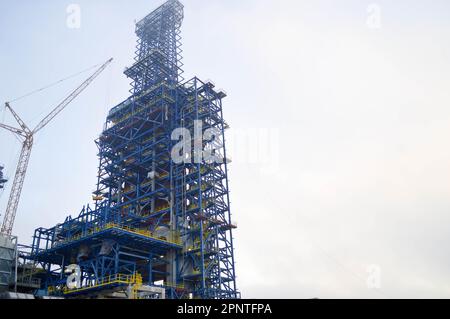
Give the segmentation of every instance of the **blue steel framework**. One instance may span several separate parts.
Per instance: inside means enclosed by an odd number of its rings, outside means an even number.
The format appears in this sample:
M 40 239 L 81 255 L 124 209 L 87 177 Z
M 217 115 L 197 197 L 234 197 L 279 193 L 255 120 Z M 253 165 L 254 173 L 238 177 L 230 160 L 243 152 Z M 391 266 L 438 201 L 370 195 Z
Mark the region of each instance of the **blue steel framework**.
M 4 177 L 3 171 L 4 167 L 2 166 L 0 166 L 0 189 L 3 189 L 4 187 L 4 185 L 7 181 Z
M 232 231 L 236 227 L 231 221 L 225 143 L 225 130 L 229 127 L 223 119 L 222 100 L 226 95 L 223 91 L 217 91 L 210 81 L 205 83 L 196 78 L 186 81 L 182 79 L 180 29 L 183 18 L 183 6 L 178 0 L 169 0 L 138 23 L 135 28 L 138 38 L 135 62 L 124 74 L 132 80 L 131 97 L 112 109 L 109 114 L 102 134 L 96 142 L 100 159 L 97 188 L 94 194 L 95 208 L 85 207 L 77 218 L 67 218 L 65 222 L 49 229 L 40 228 L 35 231 L 32 247 L 31 258 L 48 272 L 43 289 L 71 297 L 85 296 L 94 297 L 108 289 L 124 288 L 131 283 L 125 280 L 104 280 L 122 275 L 138 275 L 146 285 L 165 287 L 168 298 L 241 298 L 236 286 Z M 171 139 L 174 129 L 184 127 L 192 133 L 191 144 L 198 144 L 195 134 L 200 122 L 202 135 L 209 129 L 215 129 L 215 136 L 200 142 L 200 146 L 207 150 L 216 149 L 213 153 L 220 161 L 186 161 L 178 165 L 171 159 L 171 151 L 178 142 Z M 82 289 L 68 290 L 65 286 L 67 279 L 64 269 L 71 264 L 79 265 L 82 272 Z M 191 159 L 199 153 L 191 151 Z

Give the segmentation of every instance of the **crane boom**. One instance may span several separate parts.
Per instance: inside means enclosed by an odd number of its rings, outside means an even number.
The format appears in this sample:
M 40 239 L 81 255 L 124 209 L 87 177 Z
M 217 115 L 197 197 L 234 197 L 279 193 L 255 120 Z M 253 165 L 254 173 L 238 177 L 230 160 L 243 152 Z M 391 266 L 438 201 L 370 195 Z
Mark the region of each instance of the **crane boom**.
M 4 124 L 0 124 L 0 127 L 10 131 L 24 138 L 23 144 L 11 191 L 8 202 L 5 215 L 2 223 L 0 232 L 4 234 L 11 235 L 16 215 L 21 194 L 32 150 L 34 135 L 36 133 L 42 129 L 52 120 L 83 91 L 88 87 L 97 76 L 99 76 L 112 61 L 112 58 L 105 63 L 92 75 L 85 81 L 66 98 L 42 120 L 32 132 L 15 111 L 11 107 L 8 102 L 6 105 L 22 129 L 15 128 Z
M 26 134 L 22 131 L 24 130 L 18 129 L 16 128 L 11 126 L 0 123 L 0 128 L 2 128 L 11 131 L 11 132 L 26 138 Z
M 5 106 L 10 111 L 17 122 L 20 126 L 23 132 L 27 134 L 30 134 L 31 132 L 27 125 L 24 122 L 14 110 L 13 110 L 8 102 L 7 103 L 6 101 Z
M 113 59 L 112 58 L 104 64 L 90 77 L 84 82 L 66 98 L 48 115 L 39 123 L 33 131 L 33 134 L 37 132 L 43 128 L 55 117 L 69 104 L 88 86 L 89 86 L 96 77 L 102 73 L 107 66 L 111 63 Z

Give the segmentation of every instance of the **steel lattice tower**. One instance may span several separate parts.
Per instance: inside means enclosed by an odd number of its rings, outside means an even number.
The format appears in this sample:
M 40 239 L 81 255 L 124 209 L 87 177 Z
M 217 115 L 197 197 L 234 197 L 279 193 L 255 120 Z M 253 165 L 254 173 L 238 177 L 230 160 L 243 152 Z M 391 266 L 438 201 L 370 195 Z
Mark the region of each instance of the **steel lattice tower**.
M 95 207 L 85 206 L 79 216 L 49 229 L 39 228 L 35 232 L 31 255 L 34 262 L 47 271 L 44 288 L 55 294 L 62 294 L 68 297 L 102 295 L 109 291 L 124 291 L 129 296 L 139 297 L 145 287 L 162 288 L 168 298 L 240 298 L 236 284 L 232 230 L 237 227 L 231 222 L 225 142 L 225 130 L 229 127 L 223 119 L 222 100 L 226 95 L 223 91 L 216 90 L 213 83 L 194 78 L 187 81 L 183 79 L 180 30 L 183 19 L 183 6 L 178 0 L 169 0 L 136 24 L 137 43 L 135 61 L 124 73 L 131 81 L 130 97 L 110 111 L 102 134 L 96 142 L 99 150 L 99 165 L 97 189 L 94 193 Z M 78 265 L 81 271 L 81 287 L 72 290 L 66 287 L 67 275 L 62 273 L 69 264 Z M 174 161 L 174 148 L 179 145 L 181 137 L 173 133 L 182 128 L 186 134 L 183 144 L 198 147 L 181 150 L 182 161 Z M 208 151 L 209 157 L 202 157 L 203 150 Z

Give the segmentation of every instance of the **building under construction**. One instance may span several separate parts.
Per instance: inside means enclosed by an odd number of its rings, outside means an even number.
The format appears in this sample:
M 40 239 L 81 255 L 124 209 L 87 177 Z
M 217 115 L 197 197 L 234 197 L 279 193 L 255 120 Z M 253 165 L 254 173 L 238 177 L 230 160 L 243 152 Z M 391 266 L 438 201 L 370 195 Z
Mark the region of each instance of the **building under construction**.
M 202 81 L 196 77 L 189 80 L 183 80 L 180 30 L 183 19 L 183 6 L 178 0 L 169 0 L 136 24 L 137 44 L 135 63 L 123 72 L 132 82 L 131 96 L 110 110 L 102 133 L 96 141 L 99 156 L 98 181 L 93 197 L 94 204 L 84 206 L 77 218 L 69 217 L 63 222 L 53 227 L 36 229 L 28 252 L 20 255 L 30 267 L 29 278 L 39 279 L 39 287 L 34 294 L 68 298 L 240 298 L 236 283 L 232 230 L 237 227 L 231 220 L 227 170 L 228 160 L 225 147 L 225 132 L 228 127 L 223 118 L 222 101 L 227 93 L 216 89 L 212 81 Z M 18 273 L 25 280 L 27 275 Z

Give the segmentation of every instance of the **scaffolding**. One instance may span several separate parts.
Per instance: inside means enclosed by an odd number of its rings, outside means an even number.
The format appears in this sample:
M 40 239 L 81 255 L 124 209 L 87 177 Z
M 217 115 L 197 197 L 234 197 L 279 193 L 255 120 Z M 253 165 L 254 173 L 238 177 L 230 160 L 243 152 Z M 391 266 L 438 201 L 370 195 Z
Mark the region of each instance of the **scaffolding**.
M 136 24 L 137 43 L 135 61 L 124 73 L 131 81 L 130 97 L 109 111 L 102 134 L 96 141 L 99 158 L 97 186 L 93 194 L 94 206 L 84 206 L 77 218 L 69 217 L 62 223 L 50 228 L 35 229 L 30 257 L 34 264 L 46 273 L 39 293 L 75 298 L 111 296 L 120 292 L 130 298 L 154 296 L 165 298 L 240 299 L 236 284 L 232 231 L 237 227 L 231 220 L 225 140 L 225 130 L 230 126 L 223 120 L 222 100 L 227 94 L 221 90 L 217 90 L 211 81 L 202 81 L 196 77 L 187 81 L 183 79 L 180 29 L 184 16 L 182 4 L 176 0 L 169 0 Z M 171 138 L 176 128 L 185 128 L 191 135 L 188 144 L 198 146 L 210 155 L 206 160 L 198 149 L 183 151 L 186 159 L 179 163 L 173 160 L 172 151 L 179 141 Z M 66 287 L 68 275 L 65 270 L 69 265 L 77 265 L 81 270 L 79 286 L 75 288 Z

